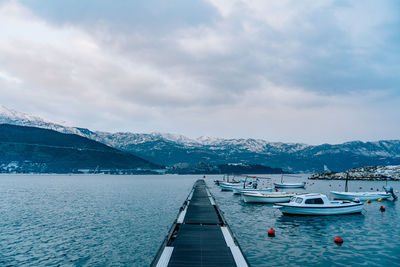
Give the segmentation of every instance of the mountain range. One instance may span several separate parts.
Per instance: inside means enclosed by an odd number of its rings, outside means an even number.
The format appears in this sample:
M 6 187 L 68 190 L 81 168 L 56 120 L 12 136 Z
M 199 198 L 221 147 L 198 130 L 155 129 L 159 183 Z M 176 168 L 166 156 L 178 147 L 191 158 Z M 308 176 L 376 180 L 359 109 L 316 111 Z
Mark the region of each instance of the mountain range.
M 162 167 L 133 155 L 130 153 L 121 151 L 96 141 L 80 136 L 73 134 L 65 134 L 52 130 L 34 127 L 13 125 L 9 124 L 0 124 L 0 172 L 14 172 L 19 173 L 23 172 L 44 173 L 77 173 L 98 170 L 104 172 L 104 170 L 110 173 L 119 173 L 122 171 L 126 173 L 153 173 L 155 169 L 161 169 Z
M 216 165 L 232 163 L 237 164 L 259 164 L 281 169 L 291 172 L 319 172 L 328 168 L 333 171 L 341 171 L 352 168 L 364 166 L 389 165 L 400 165 L 400 140 L 383 140 L 371 142 L 354 141 L 338 144 L 309 145 L 300 143 L 269 142 L 261 139 L 230 139 L 203 137 L 193 139 L 180 135 L 157 133 L 139 133 L 123 132 L 113 133 L 94 131 L 85 128 L 71 127 L 45 120 L 41 118 L 5 108 L 0 105 L 0 123 L 5 123 L 26 126 L 31 126 L 54 130 L 63 133 L 76 134 L 102 143 L 115 148 L 132 154 L 157 164 L 178 168 L 186 168 L 203 164 Z

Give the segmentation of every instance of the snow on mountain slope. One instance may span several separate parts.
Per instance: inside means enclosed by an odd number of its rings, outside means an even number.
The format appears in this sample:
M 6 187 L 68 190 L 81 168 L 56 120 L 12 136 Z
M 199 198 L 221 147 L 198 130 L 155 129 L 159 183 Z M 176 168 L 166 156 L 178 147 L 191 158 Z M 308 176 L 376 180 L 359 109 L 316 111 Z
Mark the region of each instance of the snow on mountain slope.
M 49 129 L 64 133 L 77 134 L 77 135 L 86 136 L 88 133 L 83 133 L 79 128 L 66 126 L 49 121 L 36 116 L 31 115 L 10 109 L 7 108 L 0 104 L 0 123 L 5 124 L 11 124 L 23 126 L 28 126 Z
M 98 131 L 94 132 L 84 128 L 72 127 L 56 123 L 34 116 L 12 110 L 0 105 L 0 122 L 25 126 L 32 126 L 55 130 L 64 133 L 77 134 L 98 141 L 116 148 L 153 157 L 161 157 L 158 152 L 162 151 L 167 153 L 172 163 L 177 160 L 176 155 L 180 155 L 181 159 L 195 152 L 199 159 L 206 160 L 211 154 L 222 160 L 235 160 L 239 162 L 243 162 L 266 159 L 266 165 L 272 158 L 278 162 L 286 161 L 289 156 L 299 161 L 321 159 L 322 162 L 315 163 L 322 168 L 323 164 L 327 164 L 330 159 L 338 161 L 345 158 L 349 160 L 354 159 L 355 156 L 359 158 L 382 159 L 381 163 L 396 164 L 385 159 L 393 159 L 400 160 L 400 140 L 392 140 L 369 142 L 354 141 L 334 145 L 326 144 L 314 146 L 300 143 L 269 142 L 261 139 L 232 139 L 216 138 L 204 136 L 194 139 L 177 134 L 155 132 L 151 133 L 139 133 L 123 132 L 111 133 Z M 362 164 L 358 159 L 353 161 Z

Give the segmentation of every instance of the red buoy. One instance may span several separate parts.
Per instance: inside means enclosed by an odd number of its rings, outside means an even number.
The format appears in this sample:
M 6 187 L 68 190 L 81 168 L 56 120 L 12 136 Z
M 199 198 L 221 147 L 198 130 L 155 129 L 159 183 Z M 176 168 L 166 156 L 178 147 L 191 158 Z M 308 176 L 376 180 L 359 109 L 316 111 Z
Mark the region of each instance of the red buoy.
M 272 237 L 275 236 L 275 230 L 272 228 L 271 227 L 268 231 L 268 236 Z
M 277 192 L 280 190 L 276 189 L 274 190 Z
M 380 209 L 380 211 L 384 212 L 386 210 L 384 206 L 381 206 Z
M 334 240 L 334 242 L 338 244 L 342 244 L 343 243 L 343 239 L 339 236 L 336 236 Z

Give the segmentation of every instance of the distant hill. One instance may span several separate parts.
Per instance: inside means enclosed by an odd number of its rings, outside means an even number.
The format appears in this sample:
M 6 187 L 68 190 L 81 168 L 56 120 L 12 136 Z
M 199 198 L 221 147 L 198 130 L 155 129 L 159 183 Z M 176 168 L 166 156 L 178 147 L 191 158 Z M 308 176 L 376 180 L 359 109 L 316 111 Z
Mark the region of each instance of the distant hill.
M 325 164 L 331 171 L 341 171 L 362 166 L 395 165 L 400 165 L 400 140 L 383 140 L 371 142 L 352 141 L 341 144 L 333 144 L 311 145 L 296 143 L 269 142 L 261 139 L 230 139 L 203 137 L 192 139 L 179 135 L 156 133 L 138 133 L 122 132 L 118 133 L 96 132 L 83 128 L 70 127 L 44 120 L 40 118 L 5 108 L 0 105 L 0 123 L 6 123 L 29 126 L 35 126 L 54 130 L 65 133 L 72 133 L 92 139 L 115 148 L 126 151 L 152 162 L 173 167 L 185 165 L 195 166 L 205 162 L 209 165 L 214 166 L 231 163 L 236 164 L 257 164 L 274 168 L 280 168 L 288 172 L 322 172 Z
M 282 169 L 278 168 L 273 168 L 257 164 L 226 164 L 214 165 L 203 162 L 201 162 L 195 165 L 186 164 L 186 163 L 181 164 L 177 164 L 172 167 L 168 168 L 167 173 L 185 174 L 279 174 L 286 173 Z
M 11 125 L 9 124 L 0 124 L 0 169 L 4 172 L 12 171 L 19 172 L 66 173 L 82 170 L 121 170 L 130 170 L 132 173 L 161 168 L 160 166 L 126 152 L 124 152 L 93 140 L 80 136 L 72 134 L 64 134 L 56 131 L 33 127 Z

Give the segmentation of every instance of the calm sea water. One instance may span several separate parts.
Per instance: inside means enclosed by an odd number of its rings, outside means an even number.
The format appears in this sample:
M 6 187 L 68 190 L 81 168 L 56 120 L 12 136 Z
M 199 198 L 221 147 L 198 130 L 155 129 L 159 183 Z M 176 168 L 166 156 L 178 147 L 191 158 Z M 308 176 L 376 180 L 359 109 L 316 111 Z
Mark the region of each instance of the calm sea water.
M 77 266 L 148 266 L 153 258 L 176 216 L 179 208 L 187 196 L 194 182 L 200 176 L 127 176 L 93 175 L 0 175 L 0 266 L 42 266 L 46 265 Z M 400 202 L 386 201 L 367 204 L 362 215 L 354 215 L 327 217 L 310 217 L 284 216 L 270 205 L 244 204 L 240 198 L 228 192 L 221 192 L 211 181 L 218 176 L 211 176 L 206 178 L 209 186 L 252 266 L 377 266 L 400 265 Z M 312 181 L 305 191 L 326 193 L 330 190 L 342 190 L 345 183 L 336 181 Z M 381 189 L 385 182 L 365 182 L 351 181 L 349 190 L 377 188 Z M 337 234 L 344 238 L 344 245 L 338 246 L 332 241 Z M 277 237 L 271 238 L 267 236 L 267 230 L 271 227 L 275 228 Z M 390 182 L 396 190 L 400 189 L 400 182 Z M 380 204 L 387 208 L 385 213 L 379 211 Z M 279 176 L 273 177 L 278 182 Z

